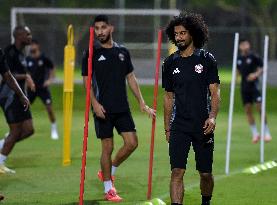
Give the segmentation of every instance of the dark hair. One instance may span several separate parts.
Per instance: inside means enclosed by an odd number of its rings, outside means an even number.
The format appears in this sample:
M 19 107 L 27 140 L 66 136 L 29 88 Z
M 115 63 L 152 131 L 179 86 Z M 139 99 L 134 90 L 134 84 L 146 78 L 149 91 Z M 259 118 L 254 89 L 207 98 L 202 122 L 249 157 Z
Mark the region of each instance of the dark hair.
M 97 15 L 94 20 L 93 22 L 93 26 L 96 22 L 105 22 L 106 24 L 110 24 L 108 16 L 106 15 L 100 14 L 102 15 Z
M 174 27 L 182 25 L 183 26 L 189 31 L 189 33 L 192 37 L 194 46 L 197 48 L 202 48 L 209 38 L 208 28 L 203 19 L 202 15 L 194 13 L 184 11 L 179 14 L 179 15 L 174 17 L 169 23 L 166 29 L 166 33 L 170 41 L 174 43 L 176 45 L 174 30 Z
M 31 44 L 33 44 L 40 45 L 40 44 L 36 39 L 32 39 Z
M 249 40 L 245 38 L 241 38 L 239 41 L 239 44 L 243 43 L 241 42 L 246 42 L 250 43 L 250 41 Z
M 26 30 L 25 26 L 24 26 L 18 25 L 20 26 L 16 26 L 13 31 L 13 37 L 16 38 L 16 36 L 20 33 L 24 31 L 26 31 Z

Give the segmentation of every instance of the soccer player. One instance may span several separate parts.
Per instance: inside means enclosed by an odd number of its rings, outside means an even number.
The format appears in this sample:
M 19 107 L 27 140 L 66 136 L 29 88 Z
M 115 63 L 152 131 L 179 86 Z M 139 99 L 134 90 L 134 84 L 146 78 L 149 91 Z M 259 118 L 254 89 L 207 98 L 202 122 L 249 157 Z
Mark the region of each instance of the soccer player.
M 178 48 L 176 52 L 165 59 L 163 66 L 162 77 L 163 81 L 162 83 L 165 90 L 164 101 L 164 122 L 166 139 L 169 143 L 169 150 L 171 169 L 170 194 L 172 205 L 178 205 L 183 203 L 184 191 L 183 179 L 186 169 L 187 159 L 191 144 L 192 144 L 195 153 L 196 167 L 200 175 L 200 186 L 202 198 L 202 205 L 209 205 L 213 192 L 214 182 L 212 172 L 214 141 L 214 132 L 216 124 L 216 119 L 219 108 L 220 98 L 220 90 L 219 86 L 220 82 L 218 74 L 217 63 L 212 54 L 202 49 L 204 45 L 208 40 L 208 29 L 201 15 L 192 13 L 181 12 L 179 16 L 174 17 L 169 23 L 166 29 L 166 33 L 170 41 L 174 43 Z
M 21 102 L 28 102 L 25 98 L 20 95 L 21 97 L 18 96 L 18 90 L 15 94 L 14 90 L 9 87 L 9 82 L 4 80 L 1 84 L 0 89 L 0 104 L 4 112 L 6 120 L 9 126 L 9 132 L 8 136 L 0 141 L 0 173 L 15 173 L 15 171 L 8 168 L 4 164 L 8 156 L 11 152 L 17 142 L 21 141 L 31 136 L 34 132 L 31 113 L 26 103 L 25 103 L 25 107 Z M 25 83 L 29 87 L 34 90 L 35 89 L 35 85 L 30 75 L 26 73 L 26 60 L 25 56 L 23 52 L 25 47 L 31 43 L 32 36 L 29 28 L 22 26 L 18 26 L 14 29 L 13 34 L 15 40 L 14 44 L 11 45 L 6 48 L 4 57 L 8 67 L 22 90 L 26 89 L 25 88 Z
M 146 112 L 149 116 L 153 117 L 155 115 L 155 111 L 148 107 L 145 103 L 140 90 L 133 70 L 134 70 L 129 52 L 126 48 L 113 41 L 112 34 L 114 29 L 106 15 L 100 15 L 95 17 L 94 21 L 94 25 L 97 42 L 94 47 L 92 84 L 93 88 L 92 95 L 92 104 L 94 116 L 95 127 L 97 138 L 101 139 L 102 149 L 102 153 L 100 162 L 101 166 L 101 171 L 98 172 L 98 176 L 104 183 L 105 200 L 116 202 L 123 200 L 118 195 L 114 186 L 114 178 L 117 167 L 129 157 L 138 146 L 138 139 L 136 133 L 135 125 L 131 114 L 127 97 L 126 83 L 126 79 L 134 95 L 138 101 L 142 112 Z M 116 128 L 117 132 L 122 136 L 124 143 L 115 156 L 116 157 L 112 160 L 111 156 L 114 148 L 113 133 L 113 128 Z M 87 70 L 88 52 L 86 51 L 83 58 L 82 73 L 85 83 L 87 78 Z
M 260 58 L 255 54 L 251 51 L 251 46 L 249 41 L 245 39 L 241 39 L 239 45 L 240 55 L 238 56 L 237 65 L 238 72 L 241 76 L 241 95 L 244 108 L 252 134 L 252 142 L 257 143 L 260 139 L 260 135 L 258 131 L 255 123 L 255 119 L 253 115 L 252 108 L 254 102 L 256 105 L 257 110 L 261 115 L 261 103 L 262 99 L 261 94 L 258 88 L 259 81 L 259 77 L 262 73 L 263 62 L 261 58 Z M 272 140 L 271 135 L 266 121 L 265 128 L 265 141 L 268 142 Z
M 56 120 L 54 112 L 52 106 L 52 101 L 51 94 L 49 88 L 54 78 L 55 73 L 54 75 L 55 70 L 54 69 L 54 65 L 50 59 L 48 58 L 41 52 L 39 42 L 35 40 L 32 40 L 30 51 L 30 56 L 27 57 L 27 65 L 28 71 L 34 81 L 36 89 L 35 92 L 28 88 L 28 97 L 31 103 L 33 103 L 37 96 L 38 97 L 39 97 L 45 106 L 48 114 L 49 119 L 51 123 L 51 137 L 53 140 L 57 140 L 59 138 L 57 130 Z

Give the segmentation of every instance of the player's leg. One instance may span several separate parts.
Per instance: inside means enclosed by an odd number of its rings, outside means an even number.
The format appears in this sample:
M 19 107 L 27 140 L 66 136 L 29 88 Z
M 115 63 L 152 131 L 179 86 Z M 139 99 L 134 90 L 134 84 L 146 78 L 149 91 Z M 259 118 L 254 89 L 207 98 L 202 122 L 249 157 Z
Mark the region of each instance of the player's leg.
M 21 132 L 19 138 L 18 136 L 17 142 L 21 141 L 29 137 L 34 134 L 34 130 L 33 123 L 32 119 L 28 119 L 28 120 L 23 121 L 21 125 Z
M 253 143 L 257 143 L 259 141 L 260 137 L 255 121 L 254 115 L 253 114 L 252 103 L 246 103 L 244 106 L 244 108 L 247 118 L 251 131 L 252 135 L 252 141 Z
M 40 98 L 45 106 L 48 114 L 49 119 L 51 123 L 51 138 L 55 140 L 57 140 L 59 137 L 57 129 L 56 119 L 54 111 L 52 105 L 52 99 L 50 91 L 48 88 L 40 88 L 38 92 L 38 94 Z
M 123 145 L 116 154 L 114 160 L 113 158 L 112 167 L 112 175 L 113 177 L 118 166 L 122 163 L 134 152 L 138 145 L 138 138 L 136 134 L 136 131 L 134 122 L 132 116 L 130 112 L 123 112 L 125 113 L 120 113 L 115 115 L 114 123 L 118 133 L 122 136 L 124 143 Z
M 112 176 L 111 178 L 112 154 L 114 145 L 113 142 L 113 126 L 114 128 L 112 116 L 108 114 L 106 114 L 106 119 L 102 119 L 97 117 L 94 115 L 95 130 L 98 139 L 101 139 L 101 143 L 102 147 L 100 162 L 101 167 L 101 171 L 98 172 L 98 178 L 104 183 L 104 187 L 105 199 L 109 201 L 112 201 L 117 202 L 122 200 L 122 198 L 121 198 L 117 195 L 116 190 L 113 185 Z
M 192 143 L 195 152 L 196 168 L 199 172 L 200 178 L 200 187 L 202 198 L 202 205 L 209 205 L 211 200 L 214 186 L 214 180 L 212 172 L 213 159 L 214 143 L 214 134 L 205 135 L 203 134 L 197 134 L 199 135 L 194 135 Z
M 21 127 L 22 129 L 21 123 L 12 123 L 10 124 L 9 125 L 9 133 L 7 137 L 5 138 L 3 147 L 2 147 L 0 155 L 0 173 L 15 173 L 15 171 L 10 169 L 5 166 L 5 162 L 9 154 L 10 154 L 14 147 L 21 134 Z
M 262 98 L 261 94 L 257 88 L 254 92 L 254 99 L 256 103 L 256 108 L 258 112 L 260 115 L 261 116 L 262 99 Z M 265 140 L 266 142 L 270 142 L 272 139 L 268 125 L 267 120 L 266 114 L 265 116 Z
M 29 89 L 27 91 L 27 96 L 31 104 L 33 104 L 33 103 L 35 100 L 37 96 L 37 92 L 34 92 Z
M 170 133 L 169 146 L 169 152 L 171 168 L 171 172 L 170 189 L 171 204 L 175 205 L 184 203 L 183 202 L 184 194 L 184 183 L 183 178 L 185 173 L 188 155 L 190 149 L 191 141 L 191 137 L 183 133 L 179 132 L 172 132 Z

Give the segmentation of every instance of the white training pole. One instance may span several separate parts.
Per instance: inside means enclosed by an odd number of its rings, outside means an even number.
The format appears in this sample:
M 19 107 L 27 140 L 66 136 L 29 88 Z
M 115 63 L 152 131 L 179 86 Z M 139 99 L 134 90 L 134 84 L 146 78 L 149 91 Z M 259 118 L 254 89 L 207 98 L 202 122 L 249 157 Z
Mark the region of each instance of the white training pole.
M 235 89 L 236 79 L 237 61 L 238 51 L 239 37 L 239 33 L 235 33 L 234 46 L 233 55 L 232 74 L 231 88 L 230 95 L 229 111 L 228 126 L 227 136 L 226 155 L 226 160 L 225 173 L 228 174 L 229 174 L 230 156 L 231 137 L 232 125 L 233 112 L 234 100 Z
M 263 72 L 262 91 L 262 100 L 261 119 L 261 133 L 260 152 L 260 163 L 264 163 L 264 147 L 265 129 L 265 121 L 266 103 L 266 91 L 267 81 L 268 63 L 268 51 L 269 41 L 269 37 L 270 36 L 266 35 L 264 41 L 264 48 L 263 67 Z

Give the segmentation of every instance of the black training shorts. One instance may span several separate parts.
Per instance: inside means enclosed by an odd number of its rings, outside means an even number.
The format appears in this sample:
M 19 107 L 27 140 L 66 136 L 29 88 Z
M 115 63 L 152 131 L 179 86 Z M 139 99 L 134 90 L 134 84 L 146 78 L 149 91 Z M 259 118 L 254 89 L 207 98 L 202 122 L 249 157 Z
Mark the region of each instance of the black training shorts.
M 31 103 L 33 103 L 37 96 L 38 97 L 39 97 L 43 103 L 43 104 L 47 105 L 51 105 L 52 103 L 52 99 L 51 94 L 48 88 L 46 87 L 42 87 L 44 88 L 37 88 L 35 92 L 34 92 L 30 90 L 28 90 L 28 97 Z
M 190 148 L 191 144 L 192 144 L 195 154 L 196 168 L 199 172 L 204 173 L 211 173 L 212 171 L 213 158 L 214 144 L 214 134 L 205 135 L 198 133 L 188 133 L 177 131 L 171 131 L 170 135 L 169 146 L 169 150 L 171 169 L 177 168 L 186 169 L 188 155 Z
M 15 94 L 13 90 L 12 90 L 5 84 L 3 85 L 1 85 L 0 92 L 0 105 L 5 115 L 6 120 L 8 124 L 18 123 L 22 122 L 26 120 L 32 119 L 32 116 L 30 110 L 25 111 L 25 109 L 23 105 L 20 101 L 19 97 Z
M 128 112 L 116 113 L 106 113 L 105 115 L 105 119 L 102 119 L 98 117 L 94 114 L 95 129 L 97 137 L 97 138 L 102 139 L 109 138 L 113 137 L 113 130 L 115 127 L 119 135 L 123 132 L 136 132 L 135 125 L 132 117 L 130 111 L 126 111 Z
M 247 104 L 260 103 L 262 100 L 261 94 L 259 90 L 257 88 L 249 90 L 248 91 L 242 90 L 241 89 L 241 93 L 242 101 L 244 105 Z

